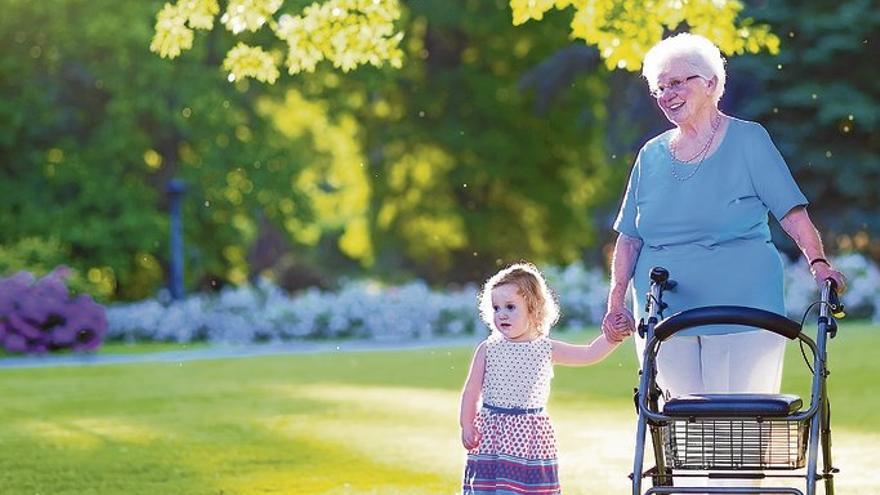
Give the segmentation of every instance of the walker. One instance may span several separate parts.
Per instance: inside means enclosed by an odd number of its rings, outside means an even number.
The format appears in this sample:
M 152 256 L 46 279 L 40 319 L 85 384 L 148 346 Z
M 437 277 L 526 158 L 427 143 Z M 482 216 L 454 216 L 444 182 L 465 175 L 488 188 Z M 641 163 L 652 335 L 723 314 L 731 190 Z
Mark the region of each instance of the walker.
M 802 332 L 801 324 L 774 313 L 758 309 L 738 306 L 712 306 L 686 310 L 659 321 L 666 306 L 662 301 L 663 292 L 676 286 L 666 269 L 656 267 L 650 272 L 651 284 L 646 307 L 647 321 L 639 322 L 639 334 L 647 339 L 640 374 L 640 383 L 635 395 L 638 417 L 635 456 L 631 478 L 633 495 L 668 494 L 772 494 L 815 495 L 818 481 L 824 482 L 825 495 L 833 495 L 834 469 L 831 454 L 830 408 L 827 391 L 826 341 L 837 334 L 836 318 L 844 315 L 831 279 L 823 284 L 820 298 L 817 336 L 815 341 Z M 750 326 L 776 333 L 807 346 L 813 354 L 810 406 L 804 410 L 801 397 L 785 394 L 699 394 L 670 398 L 659 408 L 661 392 L 656 383 L 656 356 L 661 345 L 676 333 L 689 328 L 713 324 L 734 324 Z M 738 480 L 764 479 L 782 486 L 673 487 L 673 472 L 676 479 L 695 478 Z M 651 438 L 656 465 L 645 471 L 643 465 L 648 430 Z M 820 442 L 822 451 L 822 470 L 817 472 Z M 649 479 L 652 486 L 643 492 L 642 479 Z M 802 486 L 805 481 L 805 492 L 790 485 Z

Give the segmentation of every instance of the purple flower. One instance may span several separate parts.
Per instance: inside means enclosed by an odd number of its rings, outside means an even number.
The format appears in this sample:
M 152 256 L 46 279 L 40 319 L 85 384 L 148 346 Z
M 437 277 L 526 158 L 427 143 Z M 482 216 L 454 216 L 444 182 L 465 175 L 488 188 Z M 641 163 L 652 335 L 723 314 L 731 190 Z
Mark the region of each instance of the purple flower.
M 60 349 L 91 350 L 99 347 L 107 330 L 106 308 L 96 303 L 89 295 L 70 296 L 64 281 L 70 273 L 70 268 L 60 267 L 37 281 L 28 272 L 20 272 L 10 277 L 0 280 L 0 343 L 8 352 L 20 352 L 39 353 Z
M 15 334 L 9 333 L 3 335 L 2 339 L 2 343 L 5 349 L 10 352 L 23 353 L 29 351 L 28 344 L 25 338 Z

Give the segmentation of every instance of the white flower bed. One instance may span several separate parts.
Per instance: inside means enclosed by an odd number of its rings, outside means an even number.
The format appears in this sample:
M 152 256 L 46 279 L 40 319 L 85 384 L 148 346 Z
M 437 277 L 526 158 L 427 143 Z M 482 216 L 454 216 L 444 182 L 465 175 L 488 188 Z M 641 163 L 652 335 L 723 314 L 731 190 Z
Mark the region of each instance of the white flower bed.
M 225 289 L 217 295 L 192 295 L 182 301 L 165 304 L 152 300 L 109 307 L 107 312 L 110 325 L 107 339 L 128 341 L 149 340 L 187 342 L 203 340 L 226 343 L 277 342 L 306 338 L 356 337 L 395 340 L 473 333 L 479 324 L 475 309 L 476 289 L 472 287 L 460 291 L 445 293 L 432 291 L 423 283 L 417 282 L 395 287 L 384 287 L 372 282 L 354 282 L 345 284 L 340 292 L 307 291 L 292 298 L 268 281 L 261 281 L 258 285 Z
M 604 315 L 607 299 L 609 284 L 608 276 L 603 270 L 595 268 L 587 268 L 580 262 L 576 262 L 566 267 L 544 267 L 543 271 L 549 285 L 555 292 L 562 311 L 560 326 L 576 328 L 600 323 Z
M 469 334 L 486 331 L 476 309 L 476 286 L 470 286 L 461 290 L 442 292 L 432 290 L 420 281 L 391 287 L 368 281 L 347 282 L 338 292 L 309 291 L 290 297 L 267 280 L 256 285 L 225 289 L 216 295 L 194 294 L 179 302 L 164 303 L 154 300 L 110 306 L 107 311 L 109 328 L 106 339 L 131 341 L 148 340 L 185 342 L 200 341 L 232 343 L 277 342 L 308 338 L 332 338 L 347 337 L 395 340 Z M 562 311 L 561 327 L 580 327 L 599 324 L 603 316 L 608 288 L 608 278 L 603 270 L 575 263 L 565 267 L 545 267 L 544 272 L 558 296 Z M 880 320 L 880 271 L 874 263 L 857 253 L 834 258 L 835 265 L 849 277 L 849 288 L 843 299 L 851 316 Z M 782 256 L 785 273 L 785 297 L 789 316 L 799 321 L 805 309 L 818 297 L 815 285 L 804 261 L 793 263 Z

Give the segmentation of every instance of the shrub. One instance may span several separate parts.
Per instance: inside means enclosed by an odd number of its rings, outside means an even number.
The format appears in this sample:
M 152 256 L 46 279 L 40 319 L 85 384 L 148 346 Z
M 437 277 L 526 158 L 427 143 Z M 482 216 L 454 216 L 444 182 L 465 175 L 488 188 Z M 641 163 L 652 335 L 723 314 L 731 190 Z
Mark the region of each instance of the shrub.
M 185 342 L 198 341 L 237 343 L 290 341 L 299 339 L 354 338 L 397 340 L 483 333 L 488 329 L 479 319 L 476 306 L 476 288 L 472 286 L 458 290 L 436 291 L 419 281 L 397 286 L 385 286 L 373 281 L 342 282 L 338 291 L 310 289 L 292 297 L 265 279 L 254 285 L 227 287 L 215 294 L 194 294 L 179 302 L 159 302 L 155 300 L 115 305 L 108 309 L 110 328 L 108 338 L 128 341 L 153 340 Z M 600 323 L 604 314 L 609 278 L 602 269 L 578 262 L 564 267 L 544 267 L 544 272 L 558 296 L 562 311 L 559 329 L 576 328 Z M 860 255 L 850 254 L 835 258 L 834 262 L 849 278 L 849 289 L 842 298 L 851 316 L 880 318 L 880 272 L 871 260 Z M 788 316 L 799 321 L 804 310 L 818 298 L 818 291 L 805 262 L 792 262 L 783 256 L 785 276 L 785 297 Z
M 278 342 L 310 338 L 369 338 L 387 340 L 425 338 L 435 335 L 456 335 L 473 333 L 477 327 L 484 328 L 477 318 L 475 302 L 476 289 L 472 287 L 461 291 L 443 292 L 432 291 L 424 283 L 416 282 L 400 286 L 384 287 L 374 282 L 351 282 L 343 284 L 338 292 L 311 289 L 291 298 L 275 285 L 262 279 L 257 284 L 225 288 L 216 294 L 194 294 L 181 301 L 163 304 L 154 300 L 112 306 L 108 309 L 109 339 L 127 341 L 150 340 L 183 342 L 204 341 L 224 343 Z
M 62 265 L 71 258 L 70 253 L 70 247 L 53 237 L 46 238 L 31 237 L 0 245 L 0 276 L 13 274 L 25 270 L 37 278 L 50 273 L 53 268 Z M 102 298 L 98 285 L 90 282 L 79 270 L 73 268 L 66 272 L 65 279 L 66 286 L 78 293 L 89 293 Z
M 64 349 L 83 350 L 95 349 L 100 345 L 107 330 L 107 320 L 104 308 L 86 294 L 71 295 L 64 281 L 71 272 L 65 267 L 61 267 L 38 279 L 28 272 L 20 272 L 7 278 L 0 279 L 0 343 L 8 352 L 25 353 L 40 353 Z

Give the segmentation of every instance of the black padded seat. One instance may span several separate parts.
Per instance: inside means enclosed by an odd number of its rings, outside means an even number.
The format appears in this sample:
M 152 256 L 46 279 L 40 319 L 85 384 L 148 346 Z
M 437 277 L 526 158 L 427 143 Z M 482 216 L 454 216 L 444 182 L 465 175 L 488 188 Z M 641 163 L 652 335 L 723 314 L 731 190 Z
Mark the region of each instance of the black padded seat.
M 692 394 L 671 399 L 664 405 L 663 414 L 675 417 L 783 417 L 788 416 L 800 410 L 803 405 L 801 398 L 795 395 L 779 394 Z

